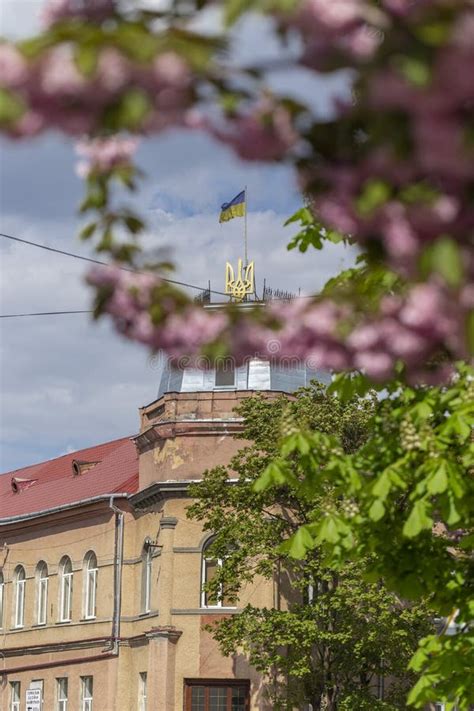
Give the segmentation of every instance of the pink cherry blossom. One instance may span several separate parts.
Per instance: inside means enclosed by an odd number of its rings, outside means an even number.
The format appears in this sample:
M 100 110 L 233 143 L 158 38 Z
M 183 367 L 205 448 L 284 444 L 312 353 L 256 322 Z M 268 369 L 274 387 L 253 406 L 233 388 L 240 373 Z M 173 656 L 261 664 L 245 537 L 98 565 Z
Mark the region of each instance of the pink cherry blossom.
M 111 93 L 116 93 L 124 88 L 130 80 L 132 72 L 130 64 L 120 52 L 113 48 L 106 48 L 99 55 L 95 78 L 101 89 Z
M 154 61 L 152 71 L 156 81 L 159 83 L 181 89 L 188 87 L 190 83 L 191 77 L 190 68 L 183 58 L 174 52 L 166 52 L 159 55 Z
M 169 353 L 171 357 L 178 357 L 197 354 L 201 348 L 219 338 L 228 324 L 227 314 L 206 311 L 202 307 L 190 306 L 182 313 L 171 315 L 166 325 L 161 331 L 157 329 L 157 343 Z
M 301 5 L 299 9 L 299 20 L 306 30 L 316 32 L 321 31 L 322 28 L 328 30 L 340 30 L 349 27 L 360 20 L 363 6 L 363 0 L 332 0 L 332 2 L 326 2 L 326 0 L 306 0 Z
M 98 138 L 88 141 L 82 141 L 77 144 L 76 150 L 79 155 L 85 157 L 86 161 L 79 162 L 77 169 L 80 176 L 84 177 L 88 175 L 92 172 L 103 173 L 107 173 L 119 166 L 125 166 L 130 165 L 134 154 L 138 146 L 138 139 L 132 138 L 123 138 L 115 136 L 111 138 Z
M 15 46 L 6 42 L 0 42 L 0 86 L 6 88 L 15 88 L 21 86 L 25 81 L 27 77 L 28 68 L 26 60 Z
M 89 21 L 102 21 L 113 13 L 116 5 L 115 0 L 48 0 L 42 10 L 41 17 L 43 24 L 48 27 L 57 22 L 73 18 L 78 18 Z
M 375 381 L 383 381 L 392 377 L 394 370 L 394 362 L 390 355 L 382 350 L 371 350 L 358 352 L 355 356 L 354 362 L 355 366 L 366 374 Z
M 252 113 L 242 114 L 234 118 L 229 129 L 211 128 L 212 135 L 231 146 L 242 159 L 249 160 L 271 161 L 283 159 L 295 145 L 298 139 L 297 134 L 292 124 L 291 116 L 286 109 L 276 104 L 270 98 L 265 98 L 255 109 Z
M 38 134 L 44 129 L 44 120 L 42 116 L 35 111 L 27 110 L 9 131 L 9 137 L 15 139 L 19 139 L 36 136 Z
M 383 219 L 385 223 L 382 228 L 384 243 L 389 254 L 393 261 L 397 262 L 411 258 L 417 255 L 419 251 L 419 241 L 410 222 L 407 218 L 404 208 L 398 202 L 385 205 L 383 213 Z
M 43 57 L 42 62 L 40 78 L 40 87 L 46 96 L 54 97 L 56 100 L 60 97 L 75 97 L 87 88 L 87 80 L 79 71 L 74 61 L 71 49 L 63 45 L 56 47 L 51 50 Z

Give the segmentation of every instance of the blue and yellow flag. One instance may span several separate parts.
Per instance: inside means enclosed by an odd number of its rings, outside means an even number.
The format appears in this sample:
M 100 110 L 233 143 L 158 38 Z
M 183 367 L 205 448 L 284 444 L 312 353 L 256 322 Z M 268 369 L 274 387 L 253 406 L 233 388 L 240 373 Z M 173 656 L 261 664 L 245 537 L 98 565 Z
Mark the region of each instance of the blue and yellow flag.
M 246 213 L 246 191 L 244 190 L 229 202 L 222 204 L 219 222 L 221 223 L 237 217 L 243 217 Z

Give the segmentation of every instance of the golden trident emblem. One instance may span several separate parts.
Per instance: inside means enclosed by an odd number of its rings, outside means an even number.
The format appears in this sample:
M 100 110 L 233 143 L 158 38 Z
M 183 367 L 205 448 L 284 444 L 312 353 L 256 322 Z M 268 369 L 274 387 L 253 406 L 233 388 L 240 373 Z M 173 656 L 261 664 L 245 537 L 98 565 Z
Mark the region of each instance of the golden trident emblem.
M 226 264 L 226 276 L 225 293 L 229 294 L 237 300 L 242 301 L 246 295 L 254 293 L 254 261 L 250 262 L 244 269 L 245 271 L 243 276 L 242 259 L 238 259 L 238 266 L 237 279 L 234 275 L 234 270 L 232 266 L 228 261 Z

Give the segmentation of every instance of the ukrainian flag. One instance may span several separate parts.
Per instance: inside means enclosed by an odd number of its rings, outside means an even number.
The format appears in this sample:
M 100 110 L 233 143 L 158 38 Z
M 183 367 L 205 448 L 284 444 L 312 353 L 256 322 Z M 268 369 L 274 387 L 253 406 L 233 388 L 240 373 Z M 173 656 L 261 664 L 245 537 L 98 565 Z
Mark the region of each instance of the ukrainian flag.
M 221 223 L 237 217 L 243 217 L 246 213 L 246 191 L 244 190 L 229 202 L 222 204 L 219 222 Z

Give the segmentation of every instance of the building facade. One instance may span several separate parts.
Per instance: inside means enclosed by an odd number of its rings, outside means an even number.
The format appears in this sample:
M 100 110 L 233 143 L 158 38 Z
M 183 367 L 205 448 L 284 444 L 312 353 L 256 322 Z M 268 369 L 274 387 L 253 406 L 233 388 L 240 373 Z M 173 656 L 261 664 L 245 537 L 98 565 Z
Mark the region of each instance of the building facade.
M 227 366 L 203 373 L 189 368 L 180 373 L 164 367 L 157 399 L 140 410 L 140 433 L 0 476 L 0 710 L 5 711 L 175 711 L 233 711 L 267 709 L 262 681 L 241 655 L 223 658 L 205 625 L 222 616 L 237 614 L 247 601 L 267 607 L 277 604 L 279 592 L 275 581 L 244 588 L 237 607 L 208 599 L 202 587 L 222 561 L 213 560 L 205 553 L 213 537 L 186 516 L 189 483 L 199 480 L 206 469 L 228 462 L 244 443 L 233 438 L 243 425 L 233 408 L 244 398 L 261 391 L 271 398 L 305 385 L 314 374 L 296 365 L 278 369 L 257 358 L 238 369 Z

